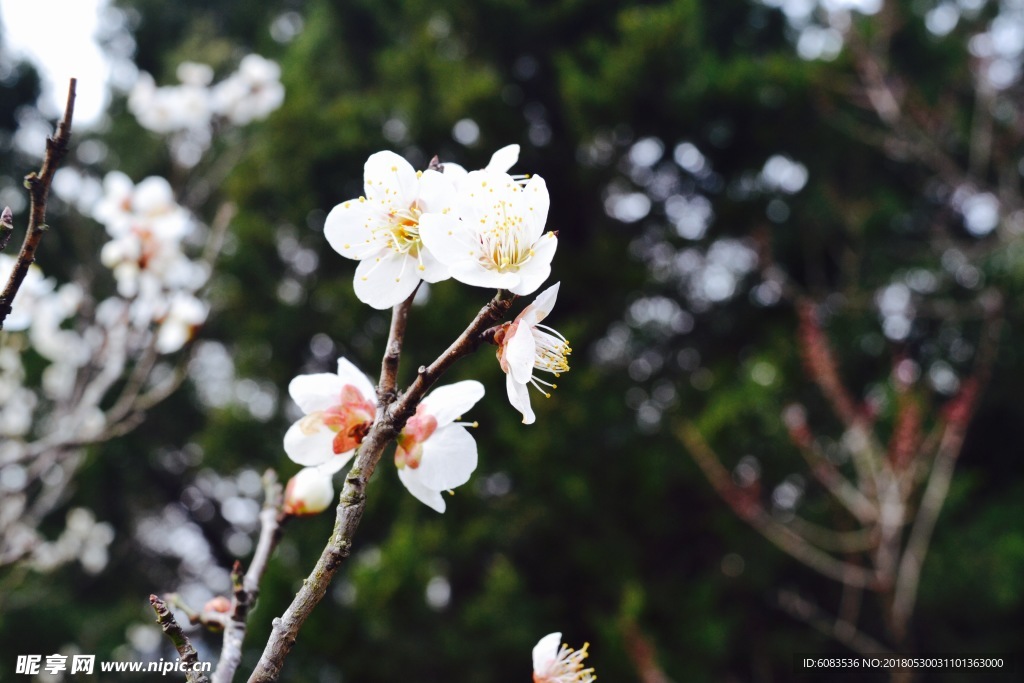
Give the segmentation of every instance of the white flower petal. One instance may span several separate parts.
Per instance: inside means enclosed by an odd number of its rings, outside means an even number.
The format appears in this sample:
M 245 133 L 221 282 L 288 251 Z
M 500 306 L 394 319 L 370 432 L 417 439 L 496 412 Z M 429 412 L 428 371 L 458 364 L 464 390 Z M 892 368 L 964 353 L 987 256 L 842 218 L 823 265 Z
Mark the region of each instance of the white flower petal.
M 513 293 L 520 295 L 527 295 L 537 290 L 550 275 L 552 259 L 557 248 L 557 237 L 552 233 L 547 233 L 538 240 L 534 247 L 534 253 L 528 261 L 521 266 L 518 273 L 521 279 L 517 285 L 509 288 Z
M 419 269 L 419 277 L 426 282 L 431 283 L 439 282 L 451 278 L 449 268 L 435 257 L 431 251 L 424 246 L 420 254 L 421 263 L 417 266 Z
M 547 315 L 552 311 L 557 299 L 560 283 L 556 283 L 539 294 L 517 317 L 517 321 L 524 325 L 533 327 L 546 318 Z
M 324 224 L 324 235 L 333 249 L 344 257 L 355 259 L 365 258 L 367 254 L 385 247 L 387 241 L 375 234 L 371 228 L 376 224 L 375 209 L 367 202 L 354 199 L 337 204 L 329 213 Z
M 506 376 L 506 386 L 508 398 L 511 405 L 523 414 L 523 424 L 531 424 L 535 422 L 535 415 L 531 407 L 527 384 L 522 384 L 515 381 L 511 374 Z
M 376 258 L 371 258 L 360 261 L 355 273 L 354 289 L 359 300 L 379 310 L 385 310 L 405 300 L 413 291 L 420 280 L 417 261 L 406 254 L 395 252 L 383 252 Z
M 509 375 L 519 384 L 527 384 L 532 377 L 536 353 L 536 341 L 529 325 L 519 324 L 516 328 L 515 332 L 505 345 L 504 359 L 507 365 Z
M 414 203 L 418 197 L 419 180 L 414 169 L 404 158 L 390 151 L 381 151 L 370 156 L 364 166 L 364 189 L 367 199 L 376 206 L 389 206 L 394 205 L 406 209 Z
M 343 388 L 346 382 L 337 375 L 328 373 L 320 373 L 308 375 L 301 375 L 294 378 L 289 385 L 289 393 L 293 399 L 306 414 L 320 410 L 324 410 L 338 403 Z
M 442 165 L 444 175 L 450 179 L 457 186 L 463 181 L 468 174 L 468 171 L 462 166 L 456 163 L 450 162 L 444 162 Z
M 406 467 L 398 470 L 399 479 L 411 494 L 420 501 L 440 513 L 444 512 L 446 508 L 446 504 L 440 491 L 428 488 L 421 483 L 415 476 L 410 468 Z
M 561 644 L 562 636 L 561 632 L 556 632 L 547 635 L 538 642 L 533 649 L 532 654 L 534 672 L 543 674 L 551 664 L 557 657 Z
M 492 156 L 486 168 L 487 171 L 496 172 L 507 173 L 518 160 L 521 147 L 517 144 L 511 144 L 496 151 Z
M 493 289 L 505 289 L 512 290 L 522 282 L 519 274 L 514 272 L 501 273 L 494 270 L 490 270 L 482 266 L 476 260 L 467 260 L 450 264 L 450 271 L 453 278 L 468 285 Z
M 351 459 L 354 449 L 341 454 L 335 455 L 333 451 L 334 432 L 324 426 L 310 432 L 302 427 L 301 421 L 293 424 L 288 430 L 284 438 L 284 448 L 290 459 L 301 465 L 315 467 L 332 461 L 339 469 Z
M 329 460 L 313 468 L 322 475 L 331 477 L 342 469 L 350 461 L 351 457 L 344 454 L 338 456 L 334 456 Z
M 484 396 L 485 391 L 484 387 L 480 382 L 473 380 L 466 380 L 435 389 L 423 399 L 421 404 L 426 412 L 435 418 L 439 429 L 447 425 L 464 415 Z
M 439 213 L 451 210 L 456 203 L 456 190 L 452 178 L 434 170 L 425 170 L 419 179 L 418 197 L 421 211 L 425 214 L 430 213 Z
M 522 191 L 524 196 L 522 200 L 526 207 L 526 214 L 532 240 L 538 239 L 543 232 L 549 211 L 550 199 L 545 180 L 541 176 L 535 175 L 528 182 Z
M 473 236 L 463 223 L 451 214 L 425 214 L 420 217 L 419 226 L 419 232 L 422 242 L 432 255 L 443 264 L 450 265 L 457 262 L 473 258 L 473 250 L 476 246 L 473 241 Z
M 371 404 L 376 404 L 376 388 L 369 378 L 352 363 L 344 357 L 339 357 L 337 374 L 343 385 L 353 385 Z
M 449 490 L 466 483 L 477 466 L 478 457 L 476 442 L 466 428 L 460 425 L 450 424 L 444 427 L 440 427 L 422 444 L 423 452 L 419 466 L 409 476 L 427 488 L 439 491 Z M 402 470 L 412 470 L 406 467 Z

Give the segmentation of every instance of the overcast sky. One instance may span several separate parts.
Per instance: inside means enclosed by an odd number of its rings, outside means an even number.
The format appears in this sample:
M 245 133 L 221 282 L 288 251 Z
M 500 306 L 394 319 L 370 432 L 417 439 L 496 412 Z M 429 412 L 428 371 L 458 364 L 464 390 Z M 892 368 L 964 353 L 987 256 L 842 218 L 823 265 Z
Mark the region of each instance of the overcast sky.
M 44 92 L 41 104 L 48 116 L 57 117 L 63 109 L 69 77 L 79 78 L 75 115 L 75 124 L 84 125 L 95 122 L 100 116 L 106 105 L 106 85 L 110 68 L 94 38 L 97 29 L 100 7 L 107 5 L 107 0 L 0 0 L 0 16 L 3 26 L 3 49 L 28 57 L 37 63 L 44 79 Z

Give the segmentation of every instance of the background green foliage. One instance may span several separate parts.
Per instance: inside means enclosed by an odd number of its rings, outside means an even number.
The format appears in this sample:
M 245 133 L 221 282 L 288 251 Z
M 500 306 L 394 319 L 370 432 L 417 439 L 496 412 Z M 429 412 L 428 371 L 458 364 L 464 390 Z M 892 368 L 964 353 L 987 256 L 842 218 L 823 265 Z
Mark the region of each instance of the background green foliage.
M 645 220 L 628 224 L 610 218 L 603 207 L 610 182 L 629 182 L 625 158 L 636 139 L 663 140 L 668 161 L 677 142 L 690 141 L 705 154 L 717 177 L 695 186 L 712 200 L 716 218 L 698 248 L 728 236 L 761 244 L 794 279 L 814 294 L 843 293 L 828 327 L 852 387 L 861 392 L 884 380 L 894 354 L 938 357 L 941 320 L 896 349 L 885 346 L 871 302 L 874 292 L 907 267 L 937 268 L 941 248 L 934 221 L 955 222 L 927 192 L 929 175 L 911 164 L 892 161 L 856 133 L 872 117 L 843 94 L 854 78 L 846 53 L 830 63 L 798 59 L 779 11 L 740 0 L 620 2 L 482 0 L 478 2 L 350 1 L 118 0 L 132 19 L 138 65 L 166 84 L 181 60 L 206 61 L 225 73 L 249 50 L 281 62 L 287 102 L 266 123 L 216 141 L 215 154 L 238 155 L 214 197 L 236 201 L 241 209 L 212 294 L 216 310 L 200 336 L 226 345 L 239 376 L 270 384 L 281 394 L 275 417 L 261 422 L 237 405 L 206 410 L 190 388 L 158 408 L 136 433 L 93 449 L 71 503 L 89 507 L 119 530 L 109 568 L 93 578 L 72 565 L 46 577 L 15 568 L 0 574 L 0 660 L 5 668 L 16 653 L 49 653 L 69 642 L 102 658 L 121 651 L 129 626 L 151 620 L 145 596 L 178 587 L 180 562 L 139 544 L 137 520 L 171 505 L 199 525 L 221 567 L 234 560 L 224 541 L 232 526 L 216 509 L 199 514 L 182 495 L 199 474 L 276 467 L 285 478 L 297 470 L 281 450 L 288 380 L 303 372 L 329 370 L 340 353 L 374 373 L 386 334 L 386 317 L 358 303 L 350 289 L 354 264 L 331 252 L 321 234 L 326 210 L 361 191 L 362 161 L 375 150 L 394 149 L 422 168 L 433 154 L 475 169 L 506 143 L 524 147 L 516 170 L 541 174 L 552 192 L 550 227 L 561 235 L 552 276 L 563 284 L 551 323 L 574 343 L 573 369 L 528 428 L 504 401 L 503 376 L 487 349 L 455 368 L 448 379 L 479 378 L 489 395 L 475 410 L 481 467 L 440 517 L 406 494 L 386 456 L 373 482 L 353 561 L 303 631 L 284 673 L 291 681 L 528 681 L 531 647 L 543 634 L 560 629 L 570 644 L 591 643 L 591 661 L 604 681 L 638 680 L 624 634 L 635 627 L 647 636 L 663 669 L 677 681 L 766 681 L 792 678 L 792 652 L 841 652 L 838 645 L 784 614 L 775 603 L 777 588 L 793 588 L 832 609 L 838 587 L 792 561 L 739 521 L 713 493 L 671 431 L 680 416 L 695 418 L 731 465 L 747 454 L 760 459 L 766 488 L 804 470 L 778 418 L 785 404 L 802 399 L 822 432 L 840 434 L 801 369 L 792 308 L 758 305 L 749 293 L 761 280 L 748 274 L 730 299 L 692 311 L 693 331 L 666 336 L 636 328 L 627 354 L 662 359 L 654 372 L 629 373 L 629 362 L 599 362 L 595 349 L 641 296 L 668 296 L 686 306 L 685 286 L 653 275 L 635 244 L 661 238 L 682 249 L 658 204 Z M 1024 531 L 1019 457 L 1024 418 L 1016 392 L 1022 373 L 1020 352 L 1007 334 L 992 385 L 982 399 L 923 578 L 913 642 L 922 651 L 1018 651 L 1023 640 Z M 962 135 L 971 109 L 963 40 L 930 37 L 911 11 L 893 60 L 927 99 L 948 100 L 950 136 Z M 332 520 L 325 516 L 290 523 L 253 615 L 244 669 L 255 662 L 267 632 L 318 555 Z M 487 293 L 448 282 L 431 287 L 429 305 L 413 310 L 402 376 L 434 357 L 483 303 Z M 108 159 L 136 179 L 170 170 L 163 143 L 133 123 L 120 99 L 112 106 Z M 770 195 L 726 191 L 777 153 L 799 160 L 809 171 L 808 187 L 786 200 L 789 215 L 778 223 L 765 218 Z M 980 259 L 986 277 L 1012 295 L 1022 286 L 1019 245 Z M 27 75 L 0 88 L 0 123 L 10 132 L 12 107 L 31 99 L 35 82 Z M 660 383 L 674 395 L 656 421 L 639 421 L 633 396 L 648 396 Z M 304 29 L 288 42 L 275 42 L 267 28 L 286 11 L 301 15 Z M 313 273 L 297 273 L 283 256 L 282 238 L 320 259 Z M 434 610 L 423 596 L 436 575 L 451 583 L 450 604 Z M 452 125 L 466 117 L 479 124 L 480 140 L 468 148 L 452 139 Z M 54 232 L 40 260 L 68 270 L 67 249 Z M 810 485 L 802 512 L 827 520 L 822 496 Z M 298 300 L 282 301 L 278 289 L 286 276 L 302 284 Z M 867 605 L 864 628 L 885 639 L 875 608 Z M 398 119 L 408 131 L 402 140 L 386 139 L 385 124 Z M 750 379 L 757 362 L 775 369 L 767 384 Z M 335 345 L 318 356 L 310 345 L 323 334 Z M 596 162 L 584 154 L 597 140 L 608 148 Z M 68 217 L 80 229 L 103 235 L 93 223 Z M 220 646 L 212 636 L 200 639 L 209 654 Z M 1011 331 L 1020 313 L 1011 295 Z

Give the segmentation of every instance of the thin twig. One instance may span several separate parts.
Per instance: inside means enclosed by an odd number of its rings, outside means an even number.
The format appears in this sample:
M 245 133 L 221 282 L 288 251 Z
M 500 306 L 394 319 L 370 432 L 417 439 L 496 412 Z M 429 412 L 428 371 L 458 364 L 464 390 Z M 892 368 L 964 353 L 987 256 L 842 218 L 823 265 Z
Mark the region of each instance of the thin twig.
M 397 375 L 403 342 L 408 320 L 408 313 L 413 299 L 419 287 L 419 284 L 405 301 L 394 306 L 393 311 L 387 346 L 382 361 L 382 365 L 378 390 L 378 400 L 390 405 L 394 400 L 397 383 Z
M 30 196 L 29 222 L 25 238 L 14 268 L 0 297 L 0 331 L 4 321 L 11 311 L 15 297 L 31 266 L 43 234 L 47 228 L 45 223 L 47 199 L 53 177 L 60 162 L 68 151 L 76 93 L 77 79 L 72 78 L 69 84 L 68 95 L 64 114 L 53 137 L 47 139 L 44 159 L 40 171 L 30 173 L 24 180 Z
M 870 500 L 839 471 L 823 452 L 813 444 L 800 444 L 798 450 L 804 458 L 814 476 L 829 492 L 838 501 L 862 524 L 870 524 L 878 518 L 878 511 L 874 503 Z
M 856 628 L 852 623 L 831 618 L 819 607 L 792 591 L 783 590 L 778 593 L 778 603 L 781 608 L 793 617 L 810 625 L 823 634 L 833 638 L 847 646 L 853 651 L 866 656 L 876 656 L 889 654 L 891 650 Z
M 286 518 L 281 514 L 282 488 L 273 470 L 268 470 L 264 475 L 264 505 L 260 514 L 261 530 L 256 549 L 248 570 L 242 575 L 240 563 L 236 562 L 232 572 L 233 596 L 230 616 L 225 627 L 221 655 L 212 677 L 212 683 L 231 683 L 241 661 L 243 643 L 246 635 L 248 615 L 258 596 L 259 587 L 271 556 L 281 537 L 282 525 Z
M 273 621 L 272 632 L 265 649 L 248 683 L 267 683 L 278 680 L 285 660 L 295 643 L 299 631 L 311 612 L 323 598 L 333 577 L 351 553 L 353 539 L 365 508 L 365 490 L 384 450 L 398 434 L 425 394 L 443 373 L 457 360 L 471 353 L 479 344 L 479 334 L 507 313 L 515 297 L 500 290 L 448 349 L 428 367 L 421 367 L 412 385 L 390 403 L 391 394 L 380 392 L 376 421 L 358 449 L 355 461 L 346 478 L 336 511 L 336 519 L 332 534 L 316 565 L 283 615 Z M 404 333 L 404 326 L 393 321 L 391 328 L 393 334 Z M 387 349 L 394 348 L 395 339 L 388 339 Z M 382 375 L 380 385 L 386 387 L 389 379 Z M 386 362 L 381 372 L 388 373 Z
M 863 588 L 876 588 L 876 580 L 873 572 L 859 566 L 840 560 L 813 546 L 804 539 L 770 516 L 755 497 L 733 484 L 729 473 L 695 426 L 684 420 L 675 430 L 678 438 L 684 444 L 715 490 L 733 509 L 744 520 L 780 549 L 811 568 L 828 577 L 847 585 Z
M 977 403 L 977 396 L 988 380 L 995 360 L 999 334 L 1002 326 L 1001 303 L 997 302 L 983 326 L 975 367 L 975 374 L 971 384 L 962 390 L 962 395 L 956 398 L 958 414 L 951 415 L 944 431 L 924 492 L 896 573 L 890 626 L 898 643 L 905 638 L 916 601 L 921 570 L 929 547 L 933 531 L 947 495 L 956 463 L 961 451 L 967 428 Z
M 149 600 L 157 616 L 157 620 L 165 634 L 170 638 L 178 653 L 180 661 L 187 669 L 186 676 L 187 683 L 210 683 L 210 679 L 201 671 L 194 670 L 199 662 L 198 654 L 191 642 L 178 623 L 164 601 L 155 595 L 151 595 Z

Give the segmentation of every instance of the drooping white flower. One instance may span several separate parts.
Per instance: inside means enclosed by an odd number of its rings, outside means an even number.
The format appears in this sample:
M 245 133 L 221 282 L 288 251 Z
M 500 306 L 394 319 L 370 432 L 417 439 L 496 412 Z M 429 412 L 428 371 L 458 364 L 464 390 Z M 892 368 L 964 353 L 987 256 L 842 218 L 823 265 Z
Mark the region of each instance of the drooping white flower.
M 397 438 L 395 460 L 400 480 L 414 497 L 438 512 L 444 512 L 447 506 L 441 494 L 467 482 L 477 464 L 477 446 L 465 425 L 455 421 L 483 397 L 485 388 L 478 381 L 468 380 L 435 389 L 424 398 Z
M 551 396 L 541 385 L 557 388 L 554 384 L 534 377 L 534 369 L 551 373 L 556 377 L 569 370 L 568 357 L 572 351 L 568 341 L 560 333 L 540 322 L 551 312 L 555 303 L 560 282 L 543 291 L 511 323 L 504 323 L 494 337 L 498 347 L 497 355 L 502 370 L 507 373 L 506 386 L 510 403 L 523 414 L 523 424 L 532 424 L 536 419 L 531 407 L 528 386 L 532 385 L 547 397 Z
M 339 457 L 316 467 L 304 467 L 289 480 L 285 488 L 282 509 L 287 514 L 297 516 L 304 516 L 316 514 L 326 509 L 331 505 L 334 499 L 333 476 L 344 464 Z
M 364 196 L 343 202 L 332 209 L 326 220 L 324 232 L 332 248 L 343 256 L 360 261 L 354 280 L 355 293 L 360 300 L 377 309 L 387 309 L 406 299 L 421 280 L 432 283 L 449 278 L 448 271 L 425 246 L 420 236 L 420 221 L 428 216 L 450 213 L 454 204 L 455 190 L 452 181 L 433 169 L 417 173 L 407 161 L 393 152 L 383 151 L 371 155 L 364 167 Z
M 549 634 L 540 640 L 532 651 L 533 665 L 533 683 L 590 683 L 596 680 L 593 668 L 583 668 L 583 661 L 588 655 L 589 644 L 585 643 L 580 650 L 575 650 L 561 642 L 561 632 Z
M 425 215 L 420 219 L 420 233 L 424 243 L 433 255 L 450 270 L 451 276 L 464 283 L 474 286 L 508 290 L 519 295 L 532 294 L 550 275 L 550 265 L 557 246 L 557 236 L 552 232 L 544 233 L 549 206 L 549 197 L 545 182 L 540 176 L 534 176 L 523 186 L 508 174 L 484 170 L 471 172 L 459 184 L 457 212 Z
M 365 375 L 344 357 L 338 359 L 338 374 L 322 373 L 298 376 L 289 384 L 289 393 L 306 415 L 289 428 L 284 438 L 284 449 L 292 460 L 304 466 L 316 466 L 331 462 L 339 468 L 348 461 L 371 427 L 376 415 L 376 402 L 374 386 Z

